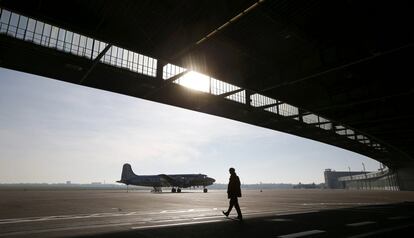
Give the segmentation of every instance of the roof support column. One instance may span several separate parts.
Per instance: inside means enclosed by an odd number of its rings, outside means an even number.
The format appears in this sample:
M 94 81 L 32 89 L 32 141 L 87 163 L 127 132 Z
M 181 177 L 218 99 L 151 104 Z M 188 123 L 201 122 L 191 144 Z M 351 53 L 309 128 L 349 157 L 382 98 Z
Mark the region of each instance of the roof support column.
M 245 92 L 245 98 L 246 96 L 245 104 L 250 107 L 251 107 L 251 101 L 252 103 L 251 97 L 252 93 L 251 91 L 246 89 Z
M 166 64 L 167 63 L 161 60 L 158 60 L 156 72 L 156 78 L 162 80 L 163 80 L 163 69 Z
M 303 119 L 304 111 L 300 108 L 298 108 L 298 117 L 299 121 L 303 123 Z

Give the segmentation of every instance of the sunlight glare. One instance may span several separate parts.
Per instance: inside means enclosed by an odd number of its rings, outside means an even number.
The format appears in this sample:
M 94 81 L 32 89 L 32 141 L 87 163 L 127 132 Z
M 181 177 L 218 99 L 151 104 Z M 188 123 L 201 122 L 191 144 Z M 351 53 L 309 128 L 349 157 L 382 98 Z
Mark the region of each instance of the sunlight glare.
M 209 82 L 210 84 L 209 76 L 199 73 L 192 71 L 191 71 L 180 77 L 177 81 L 177 83 L 188 88 L 190 88 L 199 91 L 205 92 L 209 92 L 209 87 L 210 89 Z

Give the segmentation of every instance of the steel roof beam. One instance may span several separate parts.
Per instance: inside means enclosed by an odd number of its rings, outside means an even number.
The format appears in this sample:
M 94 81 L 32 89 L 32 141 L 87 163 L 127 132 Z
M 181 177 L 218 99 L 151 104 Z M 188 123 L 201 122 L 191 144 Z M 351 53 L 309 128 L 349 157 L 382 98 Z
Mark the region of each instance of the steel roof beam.
M 112 44 L 108 44 L 99 54 L 93 61 L 91 66 L 88 70 L 83 76 L 80 81 L 81 84 L 86 80 L 89 75 L 93 70 L 102 58 L 112 46 Z
M 217 95 L 218 96 L 224 98 L 231 95 L 238 93 L 245 90 L 246 89 L 241 88 L 233 91 L 232 91 Z

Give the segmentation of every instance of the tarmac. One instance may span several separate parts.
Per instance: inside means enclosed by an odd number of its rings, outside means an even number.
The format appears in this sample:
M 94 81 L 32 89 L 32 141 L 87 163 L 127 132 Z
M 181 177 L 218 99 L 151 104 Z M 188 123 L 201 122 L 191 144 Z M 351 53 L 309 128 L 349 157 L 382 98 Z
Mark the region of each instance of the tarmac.
M 190 190 L 179 193 L 152 193 L 148 191 L 98 190 L 0 190 L 0 237 L 198 237 L 321 237 L 392 237 L 406 231 L 411 231 L 414 226 L 414 192 L 396 191 L 318 190 L 314 189 L 292 189 L 288 190 L 243 190 L 243 196 L 239 201 L 244 217 L 243 223 L 235 219 L 237 215 L 234 209 L 228 219 L 220 212 L 227 209 L 228 202 L 225 190 L 210 190 L 207 194 L 197 190 Z

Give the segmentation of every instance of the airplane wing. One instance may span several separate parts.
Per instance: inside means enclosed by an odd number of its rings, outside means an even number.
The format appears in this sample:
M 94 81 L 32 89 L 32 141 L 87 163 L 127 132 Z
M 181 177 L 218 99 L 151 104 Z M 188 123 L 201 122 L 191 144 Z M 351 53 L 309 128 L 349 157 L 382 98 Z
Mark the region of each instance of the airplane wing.
M 170 176 L 169 176 L 165 174 L 162 174 L 158 175 L 165 183 L 171 186 L 180 186 L 180 182 L 176 180 Z

